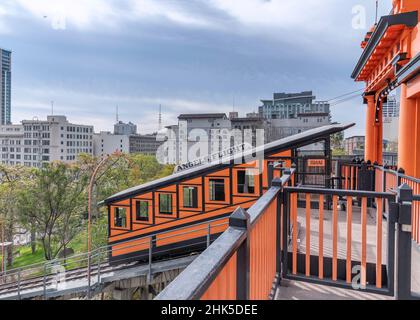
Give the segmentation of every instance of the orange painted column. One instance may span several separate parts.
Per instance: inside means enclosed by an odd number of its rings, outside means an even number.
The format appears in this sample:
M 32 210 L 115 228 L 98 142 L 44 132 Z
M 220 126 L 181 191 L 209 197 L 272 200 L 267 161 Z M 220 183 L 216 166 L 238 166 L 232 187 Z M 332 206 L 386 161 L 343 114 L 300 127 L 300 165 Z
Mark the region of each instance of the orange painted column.
M 400 109 L 399 130 L 398 153 L 398 166 L 404 169 L 407 175 L 414 176 L 415 174 L 415 162 L 417 161 L 420 150 L 416 148 L 416 106 L 417 102 L 416 99 L 411 99 L 407 98 L 407 84 L 401 84 L 401 96 Z
M 416 140 L 415 144 L 414 171 L 414 175 L 416 178 L 420 178 L 420 98 L 416 98 L 416 107 L 415 128 L 415 140 Z
M 374 162 L 375 154 L 375 132 L 374 128 L 375 120 L 375 96 L 373 95 L 366 96 L 367 102 L 366 118 L 365 139 L 365 161 L 369 161 Z

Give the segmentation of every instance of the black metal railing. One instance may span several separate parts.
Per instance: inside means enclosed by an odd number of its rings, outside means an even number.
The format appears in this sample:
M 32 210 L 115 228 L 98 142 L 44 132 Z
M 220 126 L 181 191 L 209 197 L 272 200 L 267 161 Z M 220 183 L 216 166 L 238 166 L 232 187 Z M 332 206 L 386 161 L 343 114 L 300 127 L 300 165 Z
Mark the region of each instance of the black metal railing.
M 102 276 L 110 272 L 132 267 L 136 260 L 148 266 L 148 279 L 152 278 L 152 268 L 154 263 L 164 261 L 165 253 L 172 260 L 171 252 L 182 248 L 187 256 L 196 249 L 197 243 L 203 247 L 209 247 L 214 238 L 212 231 L 216 228 L 227 226 L 226 218 L 219 218 L 204 222 L 186 227 L 180 227 L 176 235 L 171 234 L 172 231 L 161 231 L 136 239 L 134 244 L 132 240 L 119 243 L 117 248 L 112 244 L 95 249 L 88 253 L 77 254 L 67 257 L 8 270 L 0 274 L 0 298 L 21 299 L 26 295 L 30 295 L 33 291 L 42 292 L 41 296 L 47 300 L 51 293 L 60 291 L 60 287 L 71 281 L 86 279 L 88 274 L 92 277 L 85 289 L 89 297 L 101 283 Z M 191 250 L 188 245 L 182 244 L 163 250 L 157 246 L 157 241 L 175 239 L 181 236 L 189 236 L 198 232 L 206 234 L 201 243 L 193 242 Z M 141 246 L 148 247 L 127 258 L 114 258 L 111 265 L 109 259 L 112 254 L 118 254 L 128 250 L 136 251 Z M 88 259 L 92 260 L 88 271 Z M 159 235 L 159 240 L 155 238 Z
M 294 172 L 285 169 L 280 179 L 276 178 L 272 181 L 270 189 L 248 211 L 238 208 L 230 219 L 228 229 L 171 283 L 157 296 L 158 300 L 217 299 L 260 299 L 273 298 L 275 290 L 282 279 L 292 279 L 395 296 L 398 299 L 414 299 L 411 289 L 411 218 L 413 201 L 420 200 L 420 196 L 414 195 L 409 185 L 403 184 L 396 189 L 383 192 L 364 190 L 342 190 L 311 188 L 303 186 L 289 186 Z M 344 261 L 344 279 L 339 273 L 340 266 L 337 257 L 337 244 L 333 245 L 333 254 L 330 258 L 317 251 L 313 257 L 310 251 L 304 252 L 298 260 L 298 251 L 296 245 L 299 225 L 297 221 L 298 211 L 305 208 L 307 225 L 311 225 L 313 210 L 313 196 L 319 197 L 318 209 L 327 210 L 328 196 L 332 199 L 332 213 L 336 234 L 331 236 L 336 240 L 339 211 L 338 201 L 340 197 L 346 200 L 346 214 L 350 213 L 354 204 L 360 199 L 362 210 L 362 223 L 355 221 L 362 229 L 363 238 L 362 243 L 366 245 L 368 205 L 368 199 L 372 199 L 372 204 L 379 207 L 383 200 L 390 203 L 386 231 L 382 235 L 382 216 L 378 210 L 376 231 L 380 237 L 375 241 L 386 242 L 386 264 L 382 264 L 382 247 L 377 247 L 376 263 L 369 267 L 366 258 L 367 246 L 362 251 L 362 256 L 359 261 L 352 259 L 352 246 L 347 248 L 349 262 Z M 362 268 L 362 286 L 357 288 L 353 287 L 353 267 L 358 265 Z M 314 257 L 322 270 L 322 275 L 306 267 L 313 263 Z M 306 194 L 305 206 L 299 206 L 297 199 L 299 194 Z M 347 218 L 349 237 L 346 241 L 351 242 L 351 226 L 354 220 Z M 266 229 L 267 220 L 275 224 L 275 229 Z M 296 266 L 298 261 L 305 266 L 301 272 Z M 367 273 L 373 273 L 374 280 L 368 277 Z M 270 272 L 275 271 L 274 280 Z M 273 237 L 266 236 L 271 233 L 275 233 Z M 271 284 L 270 295 L 267 290 Z M 264 252 L 255 249 L 264 248 Z M 296 197 L 291 201 L 292 194 Z M 306 243 L 311 248 L 311 242 Z M 275 257 L 275 261 L 269 258 Z
M 235 299 L 239 300 L 254 299 L 266 299 L 273 296 L 273 282 L 276 286 L 281 272 L 281 199 L 280 195 L 283 187 L 291 183 L 295 169 L 283 169 L 283 175 L 279 178 L 274 178 L 269 189 L 248 211 L 238 208 L 231 216 L 229 222 L 229 228 L 156 297 L 157 300 L 221 299 Z

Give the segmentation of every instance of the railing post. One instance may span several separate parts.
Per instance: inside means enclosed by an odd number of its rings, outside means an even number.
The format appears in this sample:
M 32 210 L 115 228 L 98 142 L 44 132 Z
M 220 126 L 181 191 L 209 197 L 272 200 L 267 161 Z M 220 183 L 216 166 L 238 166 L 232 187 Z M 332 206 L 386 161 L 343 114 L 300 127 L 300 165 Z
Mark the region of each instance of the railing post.
M 44 270 L 43 285 L 44 300 L 47 300 L 47 295 L 46 280 L 47 267 L 47 263 L 45 263 L 44 266 Z
M 377 188 L 376 183 L 377 179 L 376 181 L 376 174 L 377 172 L 376 167 L 380 165 L 379 164 L 376 160 L 373 164 L 372 171 L 372 191 L 376 192 Z
M 21 300 L 21 269 L 18 269 L 18 300 Z
M 148 273 L 147 280 L 148 284 L 150 284 L 152 279 L 152 252 L 153 242 L 153 238 L 154 237 L 150 236 L 149 241 L 149 256 L 148 269 Z
M 290 179 L 290 185 L 292 186 L 296 186 L 297 182 L 297 174 L 298 172 L 296 163 L 292 163 L 291 168 L 292 169 L 296 170 L 295 171 L 294 180 L 293 178 L 293 182 L 292 184 L 292 179 Z
M 359 171 L 358 172 L 358 183 L 357 190 L 361 190 L 366 191 L 368 190 L 368 182 L 369 178 L 368 173 L 368 163 L 364 162 L 361 162 Z M 361 197 L 358 197 L 357 200 L 358 205 L 360 208 L 361 204 Z
M 285 277 L 288 271 L 288 251 L 289 241 L 290 219 L 290 214 L 289 209 L 290 211 L 288 193 L 283 191 L 282 194 L 282 204 L 283 202 L 282 213 L 283 217 L 282 222 L 282 233 L 283 243 L 282 262 L 281 271 L 282 277 Z
M 87 289 L 87 296 L 88 300 L 91 299 L 91 252 L 88 252 L 88 257 L 87 274 L 87 282 L 88 280 Z
M 385 167 L 382 167 L 382 192 L 386 193 L 386 171 Z M 383 215 L 386 211 L 386 200 L 384 199 L 382 199 L 382 213 Z
M 326 158 L 325 169 L 325 178 L 326 180 L 324 182 L 326 188 L 331 188 L 332 167 L 332 163 L 331 144 L 330 137 L 329 137 L 325 139 L 324 152 L 324 157 Z
M 98 258 L 97 267 L 97 282 L 98 286 L 100 284 L 101 268 L 101 249 L 98 249 L 97 258 Z
M 411 236 L 412 228 L 411 224 L 412 218 L 412 211 L 413 191 L 407 184 L 403 184 L 398 189 L 398 217 L 396 227 L 396 237 L 397 241 L 396 252 L 396 300 L 407 300 L 412 298 L 411 291 L 411 265 L 412 243 L 412 234 Z
M 367 181 L 368 177 L 367 172 L 367 164 L 366 162 L 362 162 L 360 167 L 358 181 L 359 185 L 358 186 L 358 190 L 367 190 Z
M 402 181 L 402 176 L 400 176 L 405 174 L 405 170 L 403 168 L 399 168 L 401 169 L 398 169 L 397 174 L 397 187 L 396 185 L 397 189 L 400 185 L 401 187 Z
M 397 219 L 398 215 L 399 207 L 398 203 L 394 201 L 389 203 L 389 211 L 387 222 L 388 232 L 387 265 L 387 280 L 389 292 L 393 295 L 395 294 L 395 253 L 396 249 L 395 245 L 396 227 Z
M 382 192 L 386 192 L 386 169 L 384 165 L 382 168 Z
M 211 239 L 211 225 L 209 222 L 207 229 L 207 247 L 211 246 L 210 245 Z
M 283 193 L 282 191 L 278 194 L 277 199 L 276 221 L 276 268 L 277 278 L 279 282 L 281 279 L 281 254 L 282 254 L 281 250 L 282 232 L 281 233 L 282 227 L 281 210 Z M 281 179 L 277 179 L 273 180 L 272 186 L 282 188 L 282 186 Z M 290 171 L 288 171 L 289 173 L 290 175 Z
M 267 169 L 268 184 L 268 188 L 270 188 L 272 186 L 272 182 L 274 174 L 274 166 L 272 162 L 270 162 L 267 167 L 268 171 Z
M 351 173 L 351 181 L 350 186 L 354 187 L 351 189 L 353 190 L 357 190 L 357 184 L 356 186 L 357 179 L 356 177 L 358 173 L 358 165 L 356 159 L 354 159 L 352 160 Z
M 229 227 L 243 229 L 247 230 L 247 237 L 240 246 L 237 251 L 237 261 L 236 284 L 236 294 L 237 300 L 249 300 L 250 286 L 250 221 L 250 217 L 248 213 L 242 208 L 238 208 L 229 218 Z

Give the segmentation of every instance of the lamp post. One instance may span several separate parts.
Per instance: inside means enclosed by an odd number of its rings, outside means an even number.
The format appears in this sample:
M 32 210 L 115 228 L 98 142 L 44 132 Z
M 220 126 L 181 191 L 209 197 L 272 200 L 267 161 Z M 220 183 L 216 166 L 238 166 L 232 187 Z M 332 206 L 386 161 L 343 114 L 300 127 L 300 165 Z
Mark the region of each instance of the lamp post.
M 113 155 L 109 155 L 103 158 L 95 167 L 89 182 L 88 191 L 88 264 L 87 268 L 88 288 L 88 300 L 90 297 L 91 273 L 91 249 L 92 245 L 91 232 L 91 216 L 92 198 L 93 188 L 97 176 L 99 171 L 102 167 L 112 156 L 117 156 L 119 160 L 121 153 L 116 151 Z
M 99 170 L 105 163 L 108 160 L 109 156 L 107 156 L 100 161 L 95 168 L 90 179 L 88 190 L 88 264 L 87 268 L 88 286 L 88 299 L 90 299 L 90 295 L 91 275 L 91 221 L 91 212 L 92 198 L 93 188 L 97 174 L 98 174 Z
M 1 221 L 0 219 L 1 225 L 1 243 L 2 241 L 1 248 L 2 259 L 1 262 L 1 270 L 2 276 L 3 278 L 4 268 L 5 260 L 5 256 L 4 243 L 5 245 L 4 236 L 4 223 L 3 218 Z

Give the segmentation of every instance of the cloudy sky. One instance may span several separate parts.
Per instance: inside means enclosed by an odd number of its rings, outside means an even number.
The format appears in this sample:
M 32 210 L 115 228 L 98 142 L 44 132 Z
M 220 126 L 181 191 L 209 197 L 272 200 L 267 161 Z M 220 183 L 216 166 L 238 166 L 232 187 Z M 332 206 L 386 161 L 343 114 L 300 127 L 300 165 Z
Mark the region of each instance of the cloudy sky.
M 72 122 L 93 123 L 96 130 L 111 130 L 115 119 L 115 108 L 119 106 L 121 120 L 135 122 L 143 133 L 155 131 L 158 125 L 158 105 L 162 104 L 164 125 L 175 124 L 177 113 L 231 111 L 233 107 L 242 114 L 257 110 L 260 99 L 270 98 L 273 92 L 313 90 L 319 100 L 328 100 L 340 95 L 363 88 L 363 83 L 354 83 L 350 75 L 361 52 L 359 43 L 375 18 L 375 0 L 102 0 L 0 0 L 0 47 L 13 50 L 13 78 L 12 119 L 14 123 L 36 116 L 43 118 L 51 112 L 51 100 L 56 114 L 66 114 Z M 348 133 L 364 133 L 364 107 L 359 98 L 332 107 L 333 120 L 340 122 L 357 122 L 357 127 Z M 355 10 L 359 12 L 360 4 L 366 11 L 366 28 L 361 23 L 354 27 Z M 390 12 L 390 0 L 380 0 L 380 15 Z

